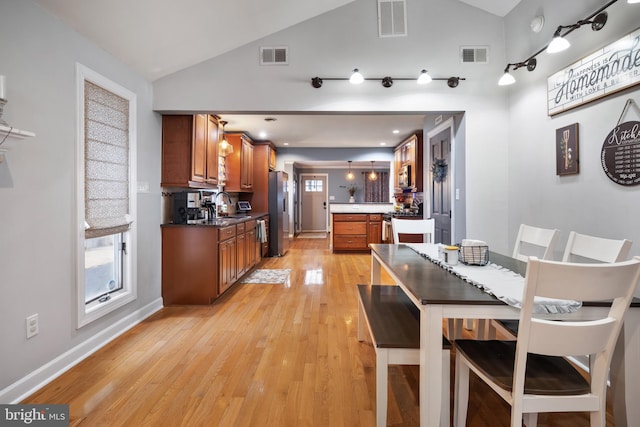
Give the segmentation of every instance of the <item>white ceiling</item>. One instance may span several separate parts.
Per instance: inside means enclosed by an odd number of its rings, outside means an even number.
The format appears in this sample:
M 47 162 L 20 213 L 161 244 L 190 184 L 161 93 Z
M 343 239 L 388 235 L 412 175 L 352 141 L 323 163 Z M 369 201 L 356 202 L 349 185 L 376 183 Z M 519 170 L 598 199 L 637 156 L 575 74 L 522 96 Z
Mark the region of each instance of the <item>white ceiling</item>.
M 349 3 L 355 0 L 180 0 L 34 0 L 59 19 L 133 69 L 152 81 L 214 57 Z M 263 139 L 258 134 L 265 129 L 267 138 L 280 148 L 287 143 L 291 147 L 379 147 L 382 142 L 394 146 L 414 130 L 423 128 L 424 115 L 300 115 L 272 114 L 232 115 L 221 114 L 229 123 L 226 130 L 245 130 L 252 138 Z M 502 17 L 518 4 L 521 0 L 457 0 Z M 276 118 L 275 122 L 267 123 L 263 120 L 268 116 Z M 401 131 L 396 137 L 390 133 L 394 128 Z M 237 31 L 238 23 L 242 23 L 242 31 Z

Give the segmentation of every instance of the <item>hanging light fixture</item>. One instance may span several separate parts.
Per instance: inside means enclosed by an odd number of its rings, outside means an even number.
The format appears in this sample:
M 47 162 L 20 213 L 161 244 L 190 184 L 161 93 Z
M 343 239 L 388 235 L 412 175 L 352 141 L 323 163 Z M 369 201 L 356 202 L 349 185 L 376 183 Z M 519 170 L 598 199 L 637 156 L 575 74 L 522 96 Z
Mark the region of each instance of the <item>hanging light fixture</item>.
M 351 166 L 352 162 L 350 159 L 348 162 L 349 167 L 348 172 L 346 176 L 347 180 L 349 180 L 351 181 L 355 179 L 355 177 L 351 169 Z
M 233 146 L 226 140 L 224 130 L 224 126 L 228 123 L 225 121 L 221 120 L 219 122 L 221 126 L 221 131 L 222 139 L 219 145 L 219 156 L 225 157 L 233 153 Z
M 371 161 L 371 171 L 369 175 L 368 176 L 369 180 L 373 181 L 377 180 L 377 175 L 374 170 L 374 161 Z

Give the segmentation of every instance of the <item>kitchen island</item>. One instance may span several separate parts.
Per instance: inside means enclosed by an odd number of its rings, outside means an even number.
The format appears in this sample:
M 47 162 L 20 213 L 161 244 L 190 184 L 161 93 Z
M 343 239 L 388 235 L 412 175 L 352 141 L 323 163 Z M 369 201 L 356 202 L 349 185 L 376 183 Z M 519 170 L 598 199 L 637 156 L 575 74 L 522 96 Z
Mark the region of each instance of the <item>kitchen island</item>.
M 368 251 L 371 243 L 382 243 L 382 217 L 384 213 L 393 210 L 393 203 L 330 203 L 331 222 L 332 252 L 351 251 Z
M 212 303 L 235 283 L 255 268 L 266 254 L 264 248 L 268 248 L 268 213 L 256 213 L 248 215 L 228 216 L 197 224 L 165 224 L 161 225 L 162 237 L 162 296 L 164 305 L 207 305 Z M 261 225 L 262 220 L 266 221 L 263 229 Z

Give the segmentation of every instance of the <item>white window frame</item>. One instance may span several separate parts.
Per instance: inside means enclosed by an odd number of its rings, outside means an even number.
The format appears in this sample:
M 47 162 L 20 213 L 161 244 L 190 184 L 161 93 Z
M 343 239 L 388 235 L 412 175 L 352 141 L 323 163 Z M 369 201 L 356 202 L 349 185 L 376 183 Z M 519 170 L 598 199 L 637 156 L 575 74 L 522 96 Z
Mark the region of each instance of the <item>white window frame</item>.
M 133 301 L 137 298 L 137 274 L 136 270 L 137 250 L 137 213 L 136 170 L 137 136 L 136 94 L 121 86 L 83 65 L 76 62 L 76 106 L 77 110 L 76 137 L 76 218 L 75 222 L 76 262 L 76 286 L 77 328 L 80 328 Z M 123 289 L 113 293 L 108 301 L 97 304 L 85 304 L 85 171 L 84 151 L 85 147 L 85 81 L 88 81 L 127 100 L 129 105 L 129 215 L 134 219 L 128 231 L 123 232 L 123 240 L 126 244 L 127 249 L 123 259 Z

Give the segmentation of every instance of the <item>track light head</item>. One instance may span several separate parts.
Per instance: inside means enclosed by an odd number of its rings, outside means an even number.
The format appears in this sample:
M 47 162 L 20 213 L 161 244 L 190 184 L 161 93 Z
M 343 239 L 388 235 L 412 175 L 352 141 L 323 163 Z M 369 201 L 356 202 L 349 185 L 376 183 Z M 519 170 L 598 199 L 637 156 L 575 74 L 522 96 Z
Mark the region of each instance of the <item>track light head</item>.
M 460 78 L 458 77 L 451 77 L 447 80 L 447 84 L 450 88 L 454 88 L 458 86 Z
M 312 83 L 311 83 L 314 88 L 321 88 L 323 84 L 323 80 L 319 77 L 315 77 L 313 78 L 312 79 Z
M 529 72 L 534 71 L 537 65 L 537 59 L 535 58 L 530 58 L 526 63 L 526 67 Z
M 605 25 L 607 21 L 608 17 L 608 14 L 605 10 L 594 17 L 593 21 L 591 23 L 591 27 L 593 31 L 598 31 L 602 29 Z
M 381 83 L 383 87 L 388 88 L 392 86 L 393 84 L 393 80 L 391 77 L 387 76 L 382 79 Z

